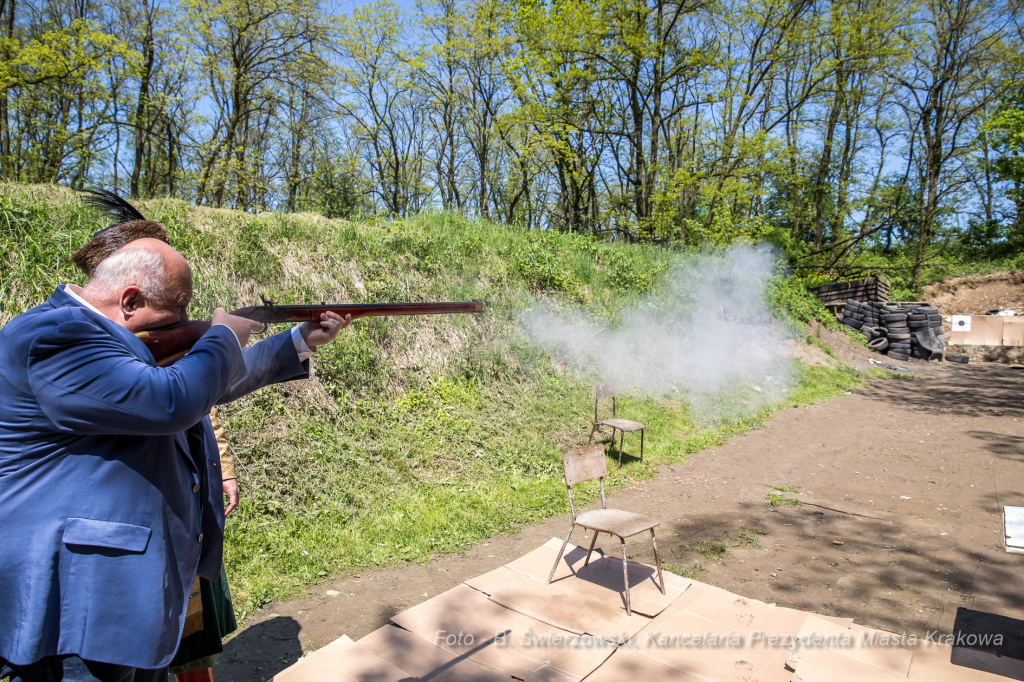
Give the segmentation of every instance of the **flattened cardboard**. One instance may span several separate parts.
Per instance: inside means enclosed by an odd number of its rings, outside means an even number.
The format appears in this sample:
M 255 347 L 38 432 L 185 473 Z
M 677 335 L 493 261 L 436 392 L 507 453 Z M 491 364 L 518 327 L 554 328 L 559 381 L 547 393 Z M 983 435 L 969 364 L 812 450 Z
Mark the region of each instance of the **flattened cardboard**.
M 749 631 L 729 627 L 692 614 L 687 611 L 681 611 L 672 618 L 666 620 L 659 629 L 646 631 L 642 639 L 635 640 L 640 651 L 648 656 L 699 678 L 724 682 L 743 682 L 759 679 L 758 672 L 767 669 L 777 670 L 784 667 L 786 646 L 779 642 L 775 647 L 750 644 Z
M 555 574 L 552 584 L 625 609 L 622 566 L 621 559 L 602 556 L 595 550 L 589 565 L 584 566 L 587 550 L 570 544 L 566 548 Z M 630 599 L 632 612 L 651 618 L 659 614 L 690 586 L 690 580 L 663 571 L 666 594 L 661 594 L 655 567 L 628 561 L 627 568 L 630 580 Z M 506 568 L 528 577 L 547 588 L 547 578 L 563 541 L 554 538 L 539 548 L 508 564 Z M 495 589 L 502 575 L 492 571 L 485 580 L 471 579 L 466 583 L 489 594 L 488 589 Z M 484 588 L 485 584 L 494 587 Z
M 848 656 L 828 648 L 802 648 L 797 653 L 799 659 L 792 677 L 793 682 L 906 682 L 907 677 L 876 667 L 865 662 Z
M 346 644 L 335 648 L 324 648 L 290 667 L 273 678 L 275 682 L 364 682 L 369 679 L 378 682 L 408 682 L 410 674 L 356 644 Z
M 629 647 L 620 647 L 603 665 L 587 678 L 587 682 L 621 682 L 629 680 L 642 680 L 646 682 L 706 682 L 705 678 L 695 676 L 663 663 Z
M 491 600 L 507 608 L 517 611 L 537 620 L 576 634 L 587 634 L 614 640 L 631 637 L 648 623 L 648 619 L 639 614 L 628 616 L 618 607 L 580 593 L 553 585 L 546 585 L 527 579 L 517 585 L 500 588 L 490 595 Z
M 498 589 L 517 585 L 525 580 L 530 580 L 527 577 L 505 566 L 502 566 L 487 573 L 465 580 L 464 584 L 488 596 Z
M 509 682 L 509 672 L 482 665 L 467 655 L 459 656 L 432 643 L 419 635 L 389 624 L 363 637 L 357 645 L 416 677 L 429 679 L 433 682 Z
M 505 671 L 522 679 L 530 672 L 539 668 L 547 661 L 564 682 L 581 679 L 600 665 L 614 651 L 614 645 L 595 637 L 574 635 L 506 608 L 490 600 L 486 595 L 463 584 L 392 617 L 392 622 L 455 654 L 462 655 L 473 650 L 469 657 L 480 664 Z M 448 644 L 447 634 L 461 634 L 463 643 Z M 500 646 L 495 640 L 498 633 L 505 633 Z M 481 649 L 480 642 L 491 642 Z M 469 637 L 473 637 L 471 645 L 465 643 Z
M 909 671 L 913 657 L 913 649 L 890 645 L 888 636 L 897 636 L 892 633 L 856 626 L 849 628 L 840 626 L 810 614 L 806 619 L 798 635 L 801 642 L 810 641 L 815 636 L 819 637 L 823 647 L 837 652 L 843 655 L 905 678 Z M 806 647 L 802 646 L 796 648 L 795 654 L 799 656 Z M 843 637 L 848 643 L 843 644 Z M 882 646 L 881 641 L 888 642 Z
M 1012 316 L 1014 317 L 1003 317 L 1003 333 L 1002 346 L 1017 347 L 1024 346 L 1024 317 Z
M 273 677 L 273 682 L 350 682 L 351 678 L 344 674 L 334 666 L 328 663 L 314 654 L 313 656 L 305 657 Z
M 795 634 L 803 624 L 808 614 L 789 609 L 774 607 L 754 599 L 748 599 L 725 591 L 710 592 L 701 599 L 686 608 L 687 612 L 701 617 L 713 622 L 743 631 L 756 631 L 771 634 Z

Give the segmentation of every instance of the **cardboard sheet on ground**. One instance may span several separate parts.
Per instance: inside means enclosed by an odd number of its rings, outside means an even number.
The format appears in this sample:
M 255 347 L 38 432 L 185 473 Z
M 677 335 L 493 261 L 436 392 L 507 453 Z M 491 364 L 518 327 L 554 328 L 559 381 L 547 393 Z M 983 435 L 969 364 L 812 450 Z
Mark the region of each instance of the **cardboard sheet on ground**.
M 616 682 L 631 681 L 654 682 L 706 682 L 705 678 L 695 676 L 672 667 L 648 656 L 630 647 L 621 647 L 599 668 L 588 678 L 586 682 Z
M 274 677 L 281 682 L 411 682 L 417 678 L 438 682 L 504 681 L 552 682 L 641 680 L 645 682 L 888 682 L 900 679 L 921 682 L 982 682 L 1024 678 L 1017 659 L 956 661 L 958 651 L 978 656 L 985 653 L 920 642 L 915 646 L 892 645 L 894 634 L 854 625 L 851 620 L 817 615 L 749 599 L 707 584 L 666 575 L 666 582 L 679 592 L 668 605 L 654 604 L 660 610 L 652 620 L 636 613 L 631 617 L 603 591 L 600 575 L 591 580 L 580 577 L 581 554 L 562 562 L 560 583 L 548 586 L 533 576 L 542 561 L 558 552 L 547 545 L 509 565 L 478 577 L 395 616 L 390 624 L 353 643 L 343 636 Z M 803 642 L 817 635 L 818 641 L 809 646 Z
M 273 678 L 276 682 L 409 682 L 411 675 L 368 650 L 351 643 L 345 643 L 340 646 L 333 643 L 298 662 Z
M 909 673 L 913 656 L 912 649 L 899 645 L 900 635 L 853 625 L 845 627 L 810 614 L 806 619 L 798 634 L 799 643 L 795 646 L 787 662 L 791 667 L 800 672 L 804 655 L 811 656 L 816 661 L 821 660 L 823 656 L 812 656 L 811 652 L 821 649 L 825 649 L 905 679 Z
M 488 646 L 487 641 L 481 642 L 461 655 L 441 647 L 414 633 L 389 624 L 359 639 L 358 646 L 389 662 L 415 678 L 429 679 L 433 682 L 510 682 L 510 672 L 473 660 L 472 654 L 477 648 Z
M 588 549 L 568 544 L 556 570 L 551 584 L 612 604 L 625 610 L 624 583 L 621 558 L 599 554 L 597 547 L 588 566 L 584 566 Z M 630 599 L 632 611 L 648 617 L 656 616 L 679 597 L 690 585 L 690 580 L 663 571 L 666 594 L 660 592 L 656 567 L 634 562 L 627 562 L 630 587 Z M 563 540 L 553 538 L 542 546 L 508 564 L 507 568 L 531 578 L 545 586 Z M 470 581 L 466 582 L 472 586 L 477 587 Z
M 693 581 L 687 591 L 631 640 L 630 645 L 652 658 L 703 679 L 770 682 L 789 682 L 792 672 L 784 670 L 791 640 L 797 634 L 811 613 L 781 607 L 746 598 L 698 581 Z M 847 627 L 852 623 L 852 619 L 824 618 L 832 626 Z
M 466 585 L 459 585 L 453 589 L 392 617 L 395 624 L 459 656 L 464 656 L 485 667 L 504 671 L 523 680 L 533 671 L 539 671 L 530 681 L 547 679 L 580 680 L 600 665 L 614 650 L 615 644 L 602 637 L 574 634 L 499 605 L 485 594 Z M 543 670 L 539 670 L 545 663 L 549 665 Z M 648 621 L 637 615 L 638 620 Z

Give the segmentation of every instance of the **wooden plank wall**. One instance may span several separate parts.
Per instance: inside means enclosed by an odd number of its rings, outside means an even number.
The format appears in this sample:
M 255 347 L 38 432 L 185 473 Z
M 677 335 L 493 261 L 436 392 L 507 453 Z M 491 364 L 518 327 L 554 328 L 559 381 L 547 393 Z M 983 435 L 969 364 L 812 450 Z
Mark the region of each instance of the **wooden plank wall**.
M 827 308 L 841 308 L 845 303 L 847 299 L 852 299 L 860 302 L 889 301 L 889 287 L 885 279 L 879 276 L 875 276 L 870 278 L 847 282 L 841 282 L 819 286 L 815 292 Z

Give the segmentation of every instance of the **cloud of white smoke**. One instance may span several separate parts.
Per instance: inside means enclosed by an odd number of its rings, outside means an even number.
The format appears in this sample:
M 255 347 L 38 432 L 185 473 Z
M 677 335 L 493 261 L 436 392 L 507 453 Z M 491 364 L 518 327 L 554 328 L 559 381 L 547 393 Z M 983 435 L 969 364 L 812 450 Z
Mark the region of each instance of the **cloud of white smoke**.
M 693 417 L 704 423 L 740 417 L 783 398 L 794 381 L 794 366 L 786 349 L 787 333 L 782 325 L 772 319 L 764 296 L 776 256 L 769 246 L 736 246 L 720 255 L 688 255 L 671 270 L 660 288 L 623 312 L 617 325 L 590 321 L 580 309 L 562 310 L 544 306 L 521 315 L 521 326 L 536 343 L 586 375 L 595 375 L 598 380 L 661 395 L 678 392 L 686 397 Z

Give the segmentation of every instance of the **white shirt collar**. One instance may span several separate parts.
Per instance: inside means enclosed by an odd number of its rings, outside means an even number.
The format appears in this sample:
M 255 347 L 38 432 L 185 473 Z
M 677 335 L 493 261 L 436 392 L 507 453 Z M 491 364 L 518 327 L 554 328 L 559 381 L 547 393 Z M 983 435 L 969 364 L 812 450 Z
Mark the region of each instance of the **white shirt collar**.
M 79 288 L 76 285 L 66 284 L 64 286 L 64 290 L 67 294 L 87 308 L 102 316 L 104 315 L 94 306 L 87 301 L 80 295 L 74 291 L 72 287 Z

